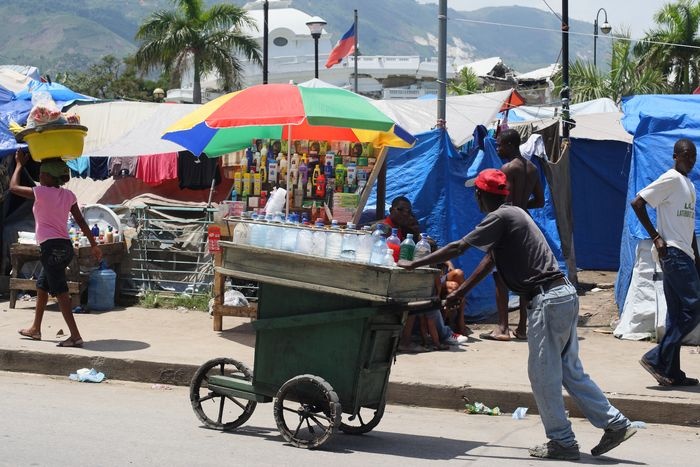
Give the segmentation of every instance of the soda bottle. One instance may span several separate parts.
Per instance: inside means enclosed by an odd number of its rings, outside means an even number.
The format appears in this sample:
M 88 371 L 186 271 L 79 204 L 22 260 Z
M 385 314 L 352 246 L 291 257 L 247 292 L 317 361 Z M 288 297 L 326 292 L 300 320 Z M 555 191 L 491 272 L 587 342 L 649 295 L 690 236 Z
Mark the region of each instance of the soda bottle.
M 405 240 L 400 244 L 400 248 L 399 259 L 403 259 L 405 260 L 412 261 L 414 257 L 415 247 L 415 243 L 413 240 L 413 234 L 408 233 Z
M 390 248 L 394 253 L 394 262 L 398 261 L 400 252 L 401 244 L 400 240 L 398 236 L 398 228 L 392 228 L 391 235 L 387 238 L 386 243 L 386 247 Z

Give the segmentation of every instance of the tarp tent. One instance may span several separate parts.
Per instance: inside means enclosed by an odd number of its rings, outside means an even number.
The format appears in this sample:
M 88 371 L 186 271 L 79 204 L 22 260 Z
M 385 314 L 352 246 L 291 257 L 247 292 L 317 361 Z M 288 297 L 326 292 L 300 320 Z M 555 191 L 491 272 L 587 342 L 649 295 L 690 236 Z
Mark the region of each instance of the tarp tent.
M 410 199 L 422 228 L 441 246 L 460 238 L 470 231 L 485 215 L 479 211 L 474 195 L 474 188 L 465 188 L 465 182 L 486 168 L 501 167 L 502 163 L 495 150 L 495 141 L 491 138 L 486 138 L 483 151 L 471 151 L 467 154 L 457 152 L 446 130 L 437 129 L 416 135 L 418 143 L 411 149 L 390 149 L 387 155 L 387 173 L 386 200 L 402 195 Z M 470 321 L 478 321 L 496 312 L 494 282 L 489 278 L 477 286 L 468 296 L 465 313 Z M 533 217 L 543 231 L 563 267 L 563 263 L 551 194 L 544 176 L 545 170 L 540 170 L 545 185 L 546 203 L 544 208 L 532 211 Z M 484 256 L 478 249 L 471 249 L 452 262 L 469 274 Z M 376 205 L 376 185 L 368 201 L 369 206 Z M 541 165 L 542 161 L 534 160 L 536 164 Z
M 651 95 L 647 96 L 635 96 L 623 102 L 624 119 L 623 123 L 627 131 L 634 134 L 631 168 L 627 193 L 627 202 L 620 254 L 620 267 L 615 287 L 616 300 L 622 311 L 621 322 L 614 333 L 619 337 L 637 338 L 652 335 L 656 325 L 662 327 L 665 322 L 665 304 L 660 276 L 654 274 L 655 269 L 651 256 L 651 244 L 647 233 L 637 219 L 629 204 L 639 191 L 673 166 L 672 152 L 674 143 L 681 138 L 690 138 L 700 147 L 700 95 Z M 700 179 L 700 166 L 696 165 L 689 175 L 696 187 Z M 686 343 L 700 344 L 700 327 L 686 339 Z M 650 217 L 655 223 L 655 211 L 649 210 Z M 696 236 L 699 227 L 696 216 Z

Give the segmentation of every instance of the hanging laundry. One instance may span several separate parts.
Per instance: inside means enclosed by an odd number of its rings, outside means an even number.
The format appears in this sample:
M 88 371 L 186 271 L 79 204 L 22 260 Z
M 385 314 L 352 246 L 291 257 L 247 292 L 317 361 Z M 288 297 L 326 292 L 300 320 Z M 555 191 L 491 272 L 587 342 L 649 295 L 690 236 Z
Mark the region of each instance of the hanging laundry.
M 166 153 L 164 154 L 159 154 L 139 157 L 137 162 L 136 171 L 136 177 L 151 185 L 158 185 L 168 180 L 177 179 L 178 153 Z
M 179 185 L 181 189 L 186 188 L 196 190 L 209 189 L 213 178 L 216 186 L 221 182 L 221 176 L 219 164 L 221 158 L 210 158 L 203 154 L 198 157 L 188 151 L 182 151 L 178 153 L 178 177 L 180 181 Z
M 103 180 L 108 178 L 108 157 L 90 157 L 89 160 L 90 167 L 89 172 L 89 177 L 94 180 Z
M 121 178 L 127 176 L 135 176 L 138 157 L 111 157 L 108 162 L 109 172 L 110 175 L 115 178 Z
M 90 167 L 90 158 L 87 156 L 82 156 L 75 159 L 70 160 L 66 161 L 66 165 L 70 168 L 72 177 L 80 177 L 84 178 L 88 176 L 88 172 Z

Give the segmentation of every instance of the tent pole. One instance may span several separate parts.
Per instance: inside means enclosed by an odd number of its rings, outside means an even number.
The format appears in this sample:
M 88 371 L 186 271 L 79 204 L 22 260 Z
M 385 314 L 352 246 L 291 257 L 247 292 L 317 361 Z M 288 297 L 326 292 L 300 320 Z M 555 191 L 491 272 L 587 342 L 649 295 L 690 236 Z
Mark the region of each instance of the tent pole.
M 286 178 L 286 191 L 285 207 L 286 205 L 285 214 L 285 218 L 288 218 L 289 216 L 290 193 L 292 193 L 292 200 L 293 198 L 293 190 L 290 190 L 290 172 L 292 152 L 292 128 L 291 123 L 288 127 L 288 146 Z
M 376 220 L 382 220 L 385 218 L 386 192 L 386 180 L 387 172 L 386 157 L 381 157 L 381 162 L 378 158 L 377 163 L 381 164 L 378 174 L 377 183 L 377 190 L 375 212 Z M 381 151 L 384 156 L 386 152 L 386 147 Z

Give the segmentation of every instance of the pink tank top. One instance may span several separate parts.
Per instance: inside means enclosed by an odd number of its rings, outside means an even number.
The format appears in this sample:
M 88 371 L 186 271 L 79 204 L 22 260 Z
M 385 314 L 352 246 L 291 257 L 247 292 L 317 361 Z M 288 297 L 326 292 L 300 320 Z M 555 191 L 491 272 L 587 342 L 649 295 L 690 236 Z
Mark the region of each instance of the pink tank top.
M 63 188 L 49 187 L 40 185 L 33 188 L 35 200 L 33 207 L 33 212 L 35 219 L 35 230 L 37 243 L 40 244 L 49 239 L 63 238 L 68 239 L 70 238 L 68 233 L 67 222 L 71 207 L 78 202 L 75 194 L 71 191 Z

